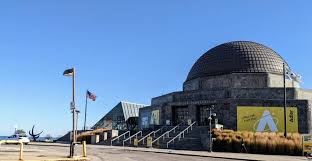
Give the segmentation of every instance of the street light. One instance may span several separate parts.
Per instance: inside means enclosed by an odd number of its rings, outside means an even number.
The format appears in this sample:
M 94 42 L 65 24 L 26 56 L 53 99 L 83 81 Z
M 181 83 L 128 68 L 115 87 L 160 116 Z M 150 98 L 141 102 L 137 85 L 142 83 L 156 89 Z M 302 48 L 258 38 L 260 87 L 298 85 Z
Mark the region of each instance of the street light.
M 79 121 L 78 117 L 80 112 L 79 110 L 76 110 L 76 137 L 78 136 L 77 132 L 78 134 L 77 130 L 78 132 L 78 119 Z
M 64 71 L 63 75 L 66 76 L 71 76 L 72 78 L 72 102 L 70 103 L 72 114 L 72 135 L 70 147 L 70 157 L 73 157 L 74 155 L 74 149 L 76 141 L 76 118 L 75 120 L 76 115 L 75 100 L 75 68 L 70 68 L 72 69 L 68 69 Z
M 214 110 L 214 105 L 210 105 L 212 106 L 208 106 L 207 109 L 208 111 L 209 109 L 209 118 L 208 116 L 209 122 L 209 151 L 212 152 L 212 143 L 213 145 L 212 136 L 212 116 L 216 117 L 216 113 L 212 113 L 213 108 Z

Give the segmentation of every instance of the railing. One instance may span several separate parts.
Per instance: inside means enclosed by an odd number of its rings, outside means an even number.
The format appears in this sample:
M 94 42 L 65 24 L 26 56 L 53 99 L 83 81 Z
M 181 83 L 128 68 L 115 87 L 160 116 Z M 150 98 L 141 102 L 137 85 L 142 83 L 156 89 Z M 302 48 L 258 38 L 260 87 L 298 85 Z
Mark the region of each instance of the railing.
M 156 133 L 160 132 L 158 131 L 162 132 L 162 128 L 159 129 L 155 131 L 154 132 L 154 137 L 156 137 Z
M 23 159 L 24 146 L 23 142 L 15 140 L 0 140 L 0 145 L 3 144 L 19 144 L 20 145 L 19 156 L 19 160 L 21 160 L 22 161 Z
M 138 141 L 139 144 L 142 140 L 144 145 L 144 141 L 145 139 L 153 134 L 155 138 L 157 132 L 161 131 L 161 129 L 157 129 L 159 130 L 153 131 L 145 136 L 139 140 Z
M 135 134 L 124 140 L 123 141 L 123 145 L 124 147 L 124 143 L 129 140 L 130 140 L 130 145 L 131 143 L 131 139 L 134 137 L 136 137 L 137 140 L 138 134 L 141 134 L 141 138 L 142 136 L 142 131 L 140 131 Z
M 175 134 L 176 128 L 178 128 L 182 123 L 179 124 L 175 126 L 175 127 L 168 131 L 164 133 L 153 141 L 152 140 L 152 145 L 161 138 L 163 138 L 164 141 L 164 138 L 165 140 L 166 134 L 169 139 L 170 132 L 174 131 Z
M 16 140 L 0 140 L 0 147 L 2 143 L 3 144 L 18 144 L 20 145 L 19 154 L 19 161 L 24 161 L 24 143 L 20 141 Z M 75 160 L 79 160 L 83 159 L 84 160 L 88 160 L 87 156 L 86 145 L 86 141 L 83 141 L 82 144 L 82 149 L 83 147 L 82 151 L 83 155 L 82 153 L 82 158 L 80 157 L 75 156 L 74 159 Z M 61 159 L 48 159 L 49 160 L 59 160 Z M 67 159 L 69 160 L 73 160 L 73 158 L 71 159 Z M 62 159 L 61 160 L 64 160 L 64 158 Z
M 118 139 L 118 143 L 121 136 L 122 137 L 123 135 L 124 139 L 126 138 L 126 134 L 129 134 L 129 138 L 130 136 L 130 131 L 128 131 L 119 136 L 111 140 L 111 147 L 113 143 L 113 141 L 114 141 Z
M 167 148 L 169 148 L 169 145 L 172 141 L 174 144 L 174 140 L 178 138 L 179 142 L 182 136 L 183 139 L 185 135 L 185 131 L 186 132 L 188 133 L 190 128 L 191 131 L 193 126 L 196 122 L 197 121 L 194 122 L 185 129 L 182 131 L 176 136 L 169 141 L 167 143 Z

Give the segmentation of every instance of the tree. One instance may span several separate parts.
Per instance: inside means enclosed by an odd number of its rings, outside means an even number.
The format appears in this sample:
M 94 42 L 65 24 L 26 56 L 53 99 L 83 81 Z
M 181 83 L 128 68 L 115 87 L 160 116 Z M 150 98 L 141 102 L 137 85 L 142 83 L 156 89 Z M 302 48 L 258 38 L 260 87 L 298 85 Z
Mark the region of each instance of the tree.
M 52 140 L 52 136 L 49 134 L 48 133 L 45 137 L 45 139 L 50 140 Z
M 26 132 L 22 129 L 18 129 L 15 131 L 15 135 L 22 136 L 26 136 Z

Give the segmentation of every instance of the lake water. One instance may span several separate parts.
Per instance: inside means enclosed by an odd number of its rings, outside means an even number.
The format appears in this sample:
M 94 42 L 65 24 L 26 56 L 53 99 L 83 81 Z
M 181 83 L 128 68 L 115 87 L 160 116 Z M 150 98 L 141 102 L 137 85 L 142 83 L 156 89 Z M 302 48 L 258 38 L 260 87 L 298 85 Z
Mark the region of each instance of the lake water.
M 8 138 L 8 136 L 0 136 L 0 140 L 4 140 Z
M 0 136 L 0 140 L 7 140 L 8 138 L 8 136 Z M 44 141 L 45 139 L 45 137 L 40 137 L 36 140 L 39 141 Z M 58 138 L 53 138 L 53 140 L 56 139 Z M 30 136 L 29 139 L 32 139 Z

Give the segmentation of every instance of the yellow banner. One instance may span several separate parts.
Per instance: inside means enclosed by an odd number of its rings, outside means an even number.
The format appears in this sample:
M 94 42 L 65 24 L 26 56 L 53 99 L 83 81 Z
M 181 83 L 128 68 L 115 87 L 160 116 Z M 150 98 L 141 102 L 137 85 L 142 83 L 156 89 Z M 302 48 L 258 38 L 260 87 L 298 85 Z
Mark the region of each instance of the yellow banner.
M 270 107 L 250 106 L 237 106 L 237 130 L 242 131 L 266 132 L 284 132 L 284 111 L 283 107 Z M 298 119 L 297 108 L 295 107 L 287 107 L 286 109 L 287 131 L 288 132 L 298 132 Z
M 159 110 L 156 110 L 152 111 L 151 115 L 151 119 L 150 124 L 155 125 L 159 125 Z

